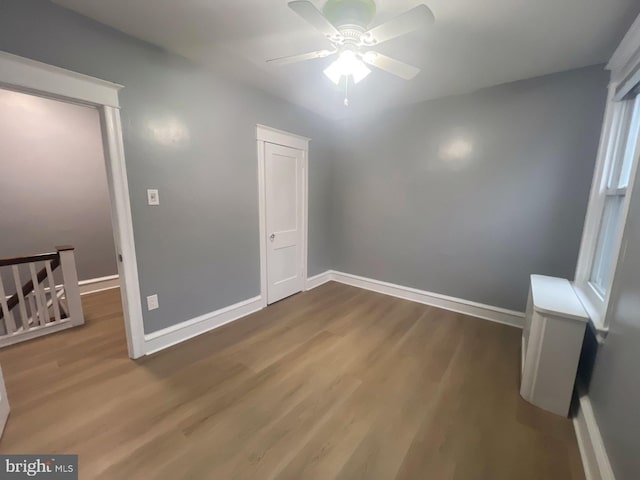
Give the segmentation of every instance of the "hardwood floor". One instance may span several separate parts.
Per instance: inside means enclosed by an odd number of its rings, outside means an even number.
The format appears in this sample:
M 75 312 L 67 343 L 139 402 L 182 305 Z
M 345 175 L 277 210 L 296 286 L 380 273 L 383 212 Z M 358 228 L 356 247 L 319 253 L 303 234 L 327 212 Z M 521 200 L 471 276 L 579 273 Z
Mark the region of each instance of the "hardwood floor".
M 12 412 L 0 446 L 1 453 L 79 453 L 80 479 L 276 479 L 280 480 L 535 479 L 584 479 L 572 422 L 537 409 L 523 401 L 518 395 L 520 330 L 335 283 L 330 283 L 275 304 L 262 311 L 153 356 L 135 362 L 128 359 L 118 289 L 83 297 L 87 325 L 0 351 Z

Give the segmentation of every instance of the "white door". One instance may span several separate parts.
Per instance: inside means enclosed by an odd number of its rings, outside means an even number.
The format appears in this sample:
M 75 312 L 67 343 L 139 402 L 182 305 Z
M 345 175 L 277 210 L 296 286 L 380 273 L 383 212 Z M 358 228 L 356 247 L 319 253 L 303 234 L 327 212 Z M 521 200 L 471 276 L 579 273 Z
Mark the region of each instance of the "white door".
M 8 418 L 10 409 L 3 377 L 1 367 L 0 370 L 0 437 L 1 437 Z
M 304 285 L 303 270 L 303 188 L 304 184 L 303 151 L 275 144 L 265 143 L 265 175 L 267 267 L 267 303 L 269 304 L 303 290 Z

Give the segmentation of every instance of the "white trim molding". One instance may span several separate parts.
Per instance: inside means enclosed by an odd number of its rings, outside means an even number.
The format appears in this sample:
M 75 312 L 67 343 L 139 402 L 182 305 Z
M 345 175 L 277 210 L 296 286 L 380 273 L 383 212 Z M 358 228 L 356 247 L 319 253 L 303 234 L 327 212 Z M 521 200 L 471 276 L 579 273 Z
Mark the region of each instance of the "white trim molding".
M 130 199 L 122 133 L 121 117 L 119 109 L 105 106 L 101 109 L 105 141 L 105 155 L 107 159 L 107 175 L 111 206 L 113 230 L 117 256 L 118 273 L 120 278 L 121 292 L 123 307 L 124 320 L 129 356 L 134 359 L 142 356 L 145 351 L 142 305 L 138 272 Z
M 340 272 L 329 270 L 306 279 L 305 290 L 310 290 L 330 281 L 334 281 L 383 294 L 392 296 L 499 323 L 518 328 L 522 328 L 524 319 L 524 313 L 487 305 L 398 285 Z M 145 343 L 144 350 L 146 355 L 153 354 L 261 310 L 266 306 L 264 297 L 260 295 L 194 318 L 152 333 L 143 335 Z
M 522 329 L 524 322 L 524 313 L 453 297 L 377 280 L 337 271 L 331 270 L 307 279 L 307 289 L 315 288 L 329 281 L 333 281 L 419 303 L 495 322 Z
M 577 414 L 573 419 L 573 423 L 580 452 L 585 473 L 586 480 L 615 480 L 615 478 L 601 435 L 597 422 L 595 418 L 589 397 L 583 394 L 579 396 L 579 408 Z
M 636 121 L 635 117 L 630 120 L 626 113 L 636 108 L 640 100 L 627 98 L 630 93 L 640 82 L 640 16 L 638 16 L 612 56 L 606 68 L 610 73 L 607 101 L 596 162 L 575 276 L 574 285 L 585 308 L 589 314 L 592 325 L 597 332 L 598 341 L 603 343 L 608 331 L 608 306 L 614 287 L 615 274 L 622 259 L 621 253 L 626 237 L 626 222 L 638 166 L 640 162 L 640 139 L 634 144 L 625 137 L 625 128 L 631 128 Z M 591 273 L 597 253 L 597 247 L 607 195 L 613 195 L 607 181 L 611 169 L 617 166 L 619 142 L 623 142 L 625 150 L 632 148 L 634 152 L 625 152 L 626 155 L 633 154 L 628 186 L 624 190 L 624 198 L 613 246 L 611 271 L 604 292 L 598 292 L 591 283 Z
M 620 85 L 617 94 L 617 99 L 623 96 L 635 85 L 632 81 L 640 79 L 638 67 L 640 64 L 640 14 L 634 22 L 616 49 L 605 69 L 612 71 L 612 81 Z
M 271 143 L 286 146 L 300 150 L 308 151 L 309 143 L 311 139 L 309 138 L 260 124 L 257 124 L 256 129 L 256 139 L 259 141 Z
M 110 275 L 112 276 L 99 277 L 78 281 L 80 296 L 101 292 L 107 290 L 118 288 L 120 287 L 120 282 L 119 275 Z M 54 286 L 56 291 L 62 290 L 65 286 L 62 284 L 58 284 Z M 48 293 L 50 291 L 50 287 L 44 287 L 43 290 Z M 10 298 L 10 295 L 5 298 Z
M 118 268 L 123 306 L 123 313 L 129 357 L 136 358 L 145 354 L 145 344 L 141 300 L 127 176 L 122 135 L 122 128 L 119 107 L 119 91 L 123 86 L 0 51 L 0 87 L 75 103 L 79 103 L 94 107 L 100 112 L 106 168 L 114 237 L 118 258 Z
M 320 286 L 328 282 L 333 280 L 332 277 L 332 271 L 328 270 L 320 274 L 307 278 L 306 283 L 305 290 L 310 290 Z
M 45 93 L 50 96 L 84 102 L 94 105 L 101 105 L 119 108 L 118 92 L 123 86 L 117 84 L 74 72 L 4 52 L 0 52 L 0 63 L 2 70 L 0 77 L 0 85 L 10 88 L 37 94 Z
M 252 298 L 194 318 L 149 334 L 145 334 L 144 338 L 145 344 L 145 354 L 149 355 L 190 339 L 256 312 L 263 308 L 263 300 L 261 296 L 257 296 Z
M 110 275 L 112 276 L 98 277 L 79 281 L 80 295 L 86 295 L 112 289 L 119 288 L 120 286 L 120 282 L 119 275 Z

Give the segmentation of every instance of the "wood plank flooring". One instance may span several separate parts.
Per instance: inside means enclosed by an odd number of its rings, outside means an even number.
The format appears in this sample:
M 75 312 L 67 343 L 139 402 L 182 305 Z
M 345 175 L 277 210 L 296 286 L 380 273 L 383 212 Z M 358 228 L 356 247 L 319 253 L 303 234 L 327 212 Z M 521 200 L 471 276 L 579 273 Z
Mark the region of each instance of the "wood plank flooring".
M 1 350 L 0 363 L 4 371 L 12 412 L 0 446 L 1 453 L 79 453 L 80 479 L 187 479 L 368 480 L 467 479 L 471 480 L 584 479 L 572 422 L 537 409 L 523 401 L 518 395 L 520 330 L 351 287 L 332 282 L 282 301 L 262 311 L 150 357 L 135 362 L 128 359 L 118 289 L 83 297 L 87 325 Z

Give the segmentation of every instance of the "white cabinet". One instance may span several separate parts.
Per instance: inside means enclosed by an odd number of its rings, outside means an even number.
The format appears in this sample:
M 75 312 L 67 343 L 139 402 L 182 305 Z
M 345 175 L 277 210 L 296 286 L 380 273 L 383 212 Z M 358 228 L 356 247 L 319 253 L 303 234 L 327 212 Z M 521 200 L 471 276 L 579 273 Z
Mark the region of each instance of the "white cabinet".
M 538 275 L 532 275 L 525 322 L 522 339 L 522 376 L 520 393 L 525 400 L 545 410 L 564 416 L 568 415 L 581 350 L 588 317 L 568 280 Z

